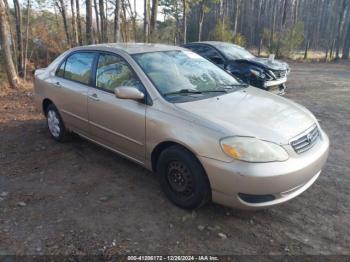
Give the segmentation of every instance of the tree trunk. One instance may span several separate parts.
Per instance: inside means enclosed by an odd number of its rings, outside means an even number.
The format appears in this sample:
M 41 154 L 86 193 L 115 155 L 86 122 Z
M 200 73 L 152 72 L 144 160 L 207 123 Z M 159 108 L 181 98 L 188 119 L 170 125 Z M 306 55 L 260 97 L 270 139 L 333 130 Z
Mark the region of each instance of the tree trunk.
M 221 21 L 221 39 L 223 39 L 224 35 L 225 23 L 224 25 L 225 20 L 224 13 L 224 1 L 222 0 L 220 0 L 219 16 L 222 20 Z
M 14 39 L 15 39 L 15 34 L 12 29 L 11 26 L 9 26 L 10 36 L 11 49 L 13 53 L 13 56 L 17 58 L 17 50 L 16 43 Z M 11 24 L 10 16 L 11 18 L 10 9 L 7 0 L 4 0 L 6 16 L 6 21 L 10 21 L 9 24 Z M 15 59 L 15 68 L 17 68 L 17 59 Z M 1 43 L 1 38 L 0 41 Z
M 71 0 L 71 9 L 72 19 L 72 30 L 73 34 L 72 41 L 73 46 L 77 46 L 79 39 L 78 41 L 77 26 L 77 22 L 75 12 L 75 1 L 80 1 L 78 0 Z
M 136 2 L 138 1 L 134 0 L 134 8 L 133 23 L 134 39 L 135 43 L 137 39 L 137 6 Z
M 258 51 L 258 55 L 259 57 L 261 53 L 262 43 L 262 39 L 260 39 Z
M 204 10 L 204 5 L 205 4 L 201 3 L 199 16 L 198 27 L 198 41 L 201 41 L 202 39 L 202 30 L 204 18 L 205 15 Z
M 345 40 L 344 44 L 343 49 L 342 59 L 349 59 L 350 47 L 350 21 L 349 21 L 347 29 L 347 32 L 345 36 Z
M 86 40 L 87 44 L 92 44 L 93 42 L 92 37 L 93 39 L 92 30 L 92 0 L 86 0 Z
M 346 7 L 347 3 L 346 0 L 343 0 L 340 9 L 338 24 L 337 30 L 336 45 L 336 55 L 335 59 L 339 59 L 340 58 L 339 54 L 341 43 L 342 36 L 342 32 L 343 22 L 346 11 Z
M 121 4 L 121 0 L 116 0 L 115 3 L 114 20 L 114 42 L 120 42 L 120 20 Z
M 182 0 L 183 4 L 183 15 L 182 30 L 183 40 L 183 44 L 186 44 L 187 40 L 187 2 L 186 0 Z
M 128 28 L 127 19 L 126 8 L 126 4 L 124 0 L 122 3 L 123 25 L 122 29 L 123 33 L 123 40 L 124 42 L 128 42 L 129 40 Z
M 23 70 L 24 74 L 23 76 L 24 80 L 26 78 L 27 64 L 28 49 L 29 37 L 29 28 L 30 14 L 31 4 L 30 0 L 27 0 L 27 22 L 26 27 L 25 40 L 24 57 L 24 66 Z
M 77 26 L 78 32 L 77 30 L 79 45 L 82 45 L 83 44 L 82 35 L 81 16 L 80 18 L 80 7 L 79 0 L 76 0 L 76 4 L 77 20 Z
M 150 4 L 149 0 L 144 0 L 144 42 L 149 42 L 149 18 Z
M 287 0 L 284 0 L 283 8 L 282 23 L 282 27 L 284 27 L 286 23 L 287 18 L 288 2 Z
M 20 5 L 18 0 L 13 0 L 15 13 L 16 26 L 17 46 L 17 70 L 20 77 L 23 77 L 24 73 L 23 69 L 24 67 L 23 58 L 24 54 L 23 50 L 22 28 L 22 17 Z
M 127 0 L 127 4 L 126 2 L 127 7 L 129 10 L 130 18 L 132 23 L 133 35 L 134 41 L 136 41 L 137 22 L 136 20 L 137 18 L 136 4 L 136 0 L 134 2 L 134 11 L 131 5 L 130 0 Z
M 94 9 L 95 13 L 96 25 L 97 34 L 98 42 L 102 43 L 100 28 L 100 24 L 99 13 L 98 9 L 97 0 L 94 0 Z
M 262 7 L 262 1 L 260 1 L 258 0 L 258 10 L 257 21 L 255 25 L 255 32 L 256 38 L 255 43 L 257 43 L 256 39 L 257 40 L 259 41 L 259 56 L 262 42 L 261 44 L 262 39 L 261 38 L 261 32 L 260 28 L 263 28 L 263 25 L 261 25 L 261 21 Z
M 104 0 L 99 0 L 99 5 L 100 21 L 101 31 L 100 29 L 101 34 L 101 38 L 102 42 L 107 42 L 107 28 L 105 12 L 104 5 Z
M 308 52 L 310 41 L 308 40 L 305 47 L 304 56 L 304 60 L 306 60 L 308 56 Z
M 152 0 L 151 16 L 150 19 L 150 35 L 152 39 L 153 41 L 154 39 L 154 35 L 156 27 L 157 18 L 158 8 L 158 0 Z
M 274 1 L 273 6 L 274 4 L 273 8 L 272 23 L 271 27 L 270 42 L 270 49 L 271 49 L 274 39 L 275 28 L 276 22 L 277 5 L 276 1 Z
M 63 0 L 58 0 L 58 2 L 56 2 L 57 8 L 58 6 L 59 11 L 61 14 L 63 21 L 64 28 L 66 35 L 66 39 L 69 46 L 72 46 L 71 43 L 69 31 L 68 26 L 66 11 L 65 1 Z
M 295 25 L 298 21 L 298 12 L 299 4 L 299 0 L 295 0 L 293 12 L 293 22 Z
M 0 28 L 1 48 L 2 54 L 4 59 L 6 71 L 8 77 L 8 81 L 11 88 L 17 88 L 18 86 L 18 79 L 17 74 L 12 58 L 9 36 L 7 16 L 6 13 L 5 5 L 3 0 L 0 0 Z
M 235 11 L 234 24 L 233 29 L 233 33 L 235 37 L 238 31 L 238 20 L 240 13 L 240 0 L 236 0 Z
M 330 60 L 334 59 L 333 58 L 333 55 L 335 43 L 335 40 L 333 40 L 331 45 L 330 54 Z

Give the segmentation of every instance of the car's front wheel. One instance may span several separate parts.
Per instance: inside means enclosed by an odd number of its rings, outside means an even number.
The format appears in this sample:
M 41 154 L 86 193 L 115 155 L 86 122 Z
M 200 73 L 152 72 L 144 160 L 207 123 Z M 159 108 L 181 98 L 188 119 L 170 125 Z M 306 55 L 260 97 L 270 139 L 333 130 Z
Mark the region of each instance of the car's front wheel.
M 205 172 L 199 161 L 197 159 L 191 152 L 179 146 L 171 146 L 171 147 L 162 152 L 157 163 L 157 172 L 159 176 L 161 185 L 163 190 L 167 196 L 173 203 L 182 208 L 189 209 L 193 209 L 205 204 L 210 200 L 211 192 L 209 181 Z
M 52 137 L 57 141 L 61 142 L 66 140 L 68 136 L 68 132 L 67 132 L 63 121 L 56 107 L 52 104 L 51 104 L 47 107 L 46 112 L 47 126 Z

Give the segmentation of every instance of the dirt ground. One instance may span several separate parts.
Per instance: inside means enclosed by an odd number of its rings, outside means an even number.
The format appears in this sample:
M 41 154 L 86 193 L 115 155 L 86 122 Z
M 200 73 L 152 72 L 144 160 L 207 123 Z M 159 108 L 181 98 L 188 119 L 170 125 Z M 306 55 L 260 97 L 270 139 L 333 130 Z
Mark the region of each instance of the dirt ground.
M 33 107 L 31 90 L 3 93 L 0 97 L 0 254 L 99 254 L 103 255 L 126 254 L 264 254 L 350 254 L 350 64 L 311 64 L 293 63 L 286 96 L 306 106 L 316 115 L 331 141 L 330 156 L 321 176 L 313 186 L 299 197 L 285 204 L 257 212 L 241 211 L 210 204 L 193 212 L 184 211 L 171 204 L 162 193 L 155 177 L 152 173 L 113 153 L 81 139 L 75 139 L 71 142 L 62 144 L 52 141 L 46 128 L 44 118 Z M 225 234 L 228 239 L 220 239 L 219 233 Z

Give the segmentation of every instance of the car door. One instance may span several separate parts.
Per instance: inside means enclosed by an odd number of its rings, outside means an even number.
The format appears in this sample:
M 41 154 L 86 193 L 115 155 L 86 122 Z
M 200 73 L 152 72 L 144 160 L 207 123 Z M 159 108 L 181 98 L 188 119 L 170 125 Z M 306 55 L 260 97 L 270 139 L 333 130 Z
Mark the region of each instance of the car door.
M 143 101 L 137 101 L 117 98 L 114 93 L 115 88 L 122 86 L 135 87 L 144 92 L 146 92 L 141 82 L 129 64 L 119 55 L 108 53 L 100 53 L 96 64 L 94 86 L 89 89 L 88 96 L 88 107 L 90 131 L 93 139 L 140 163 L 144 163 L 145 153 L 145 123 L 146 103 Z
M 94 52 L 87 52 L 83 51 L 81 52 L 74 52 L 65 59 L 58 68 L 55 75 L 53 83 L 55 92 L 55 103 L 66 124 L 73 130 L 83 134 L 87 134 L 89 128 L 88 121 L 87 100 L 88 90 L 92 80 L 92 68 L 96 53 Z

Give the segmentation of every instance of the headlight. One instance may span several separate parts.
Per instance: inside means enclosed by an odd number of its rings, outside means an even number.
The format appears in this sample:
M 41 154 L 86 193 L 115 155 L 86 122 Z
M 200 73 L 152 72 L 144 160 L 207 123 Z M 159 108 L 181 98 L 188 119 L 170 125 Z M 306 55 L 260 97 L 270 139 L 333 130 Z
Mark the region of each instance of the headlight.
M 265 74 L 262 72 L 258 70 L 254 69 L 249 69 L 249 70 L 251 73 L 252 74 L 259 78 L 265 78 Z
M 235 159 L 250 162 L 265 162 L 282 161 L 286 161 L 289 157 L 287 152 L 280 146 L 274 143 L 260 140 L 256 138 L 250 137 L 242 137 L 236 136 L 236 137 L 223 138 L 220 142 L 223 151 L 229 156 Z

